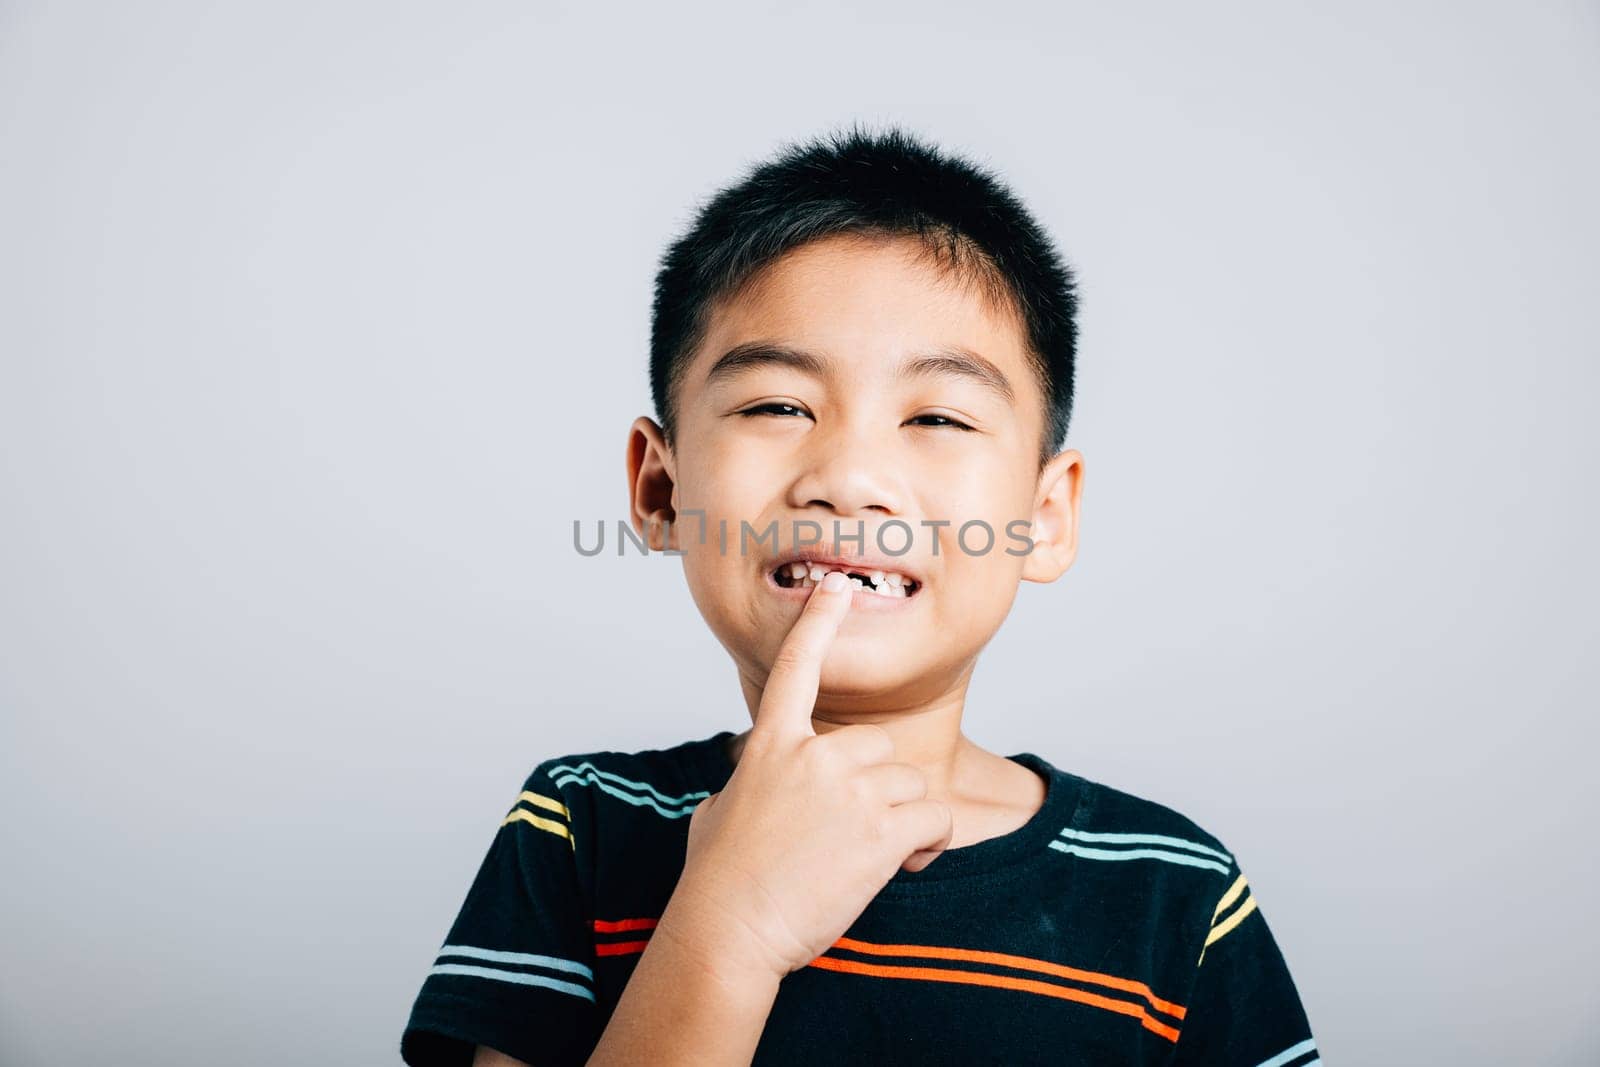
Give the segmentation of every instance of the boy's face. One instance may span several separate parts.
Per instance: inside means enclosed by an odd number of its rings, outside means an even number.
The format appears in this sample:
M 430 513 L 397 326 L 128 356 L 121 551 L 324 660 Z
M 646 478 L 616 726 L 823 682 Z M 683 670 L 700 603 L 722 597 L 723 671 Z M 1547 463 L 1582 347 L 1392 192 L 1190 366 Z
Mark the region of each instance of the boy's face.
M 652 514 L 672 518 L 672 549 L 681 550 L 691 596 L 748 683 L 760 688 L 808 593 L 773 578 L 775 564 L 794 557 L 798 542 L 821 531 L 812 553 L 866 557 L 916 583 L 910 597 L 858 591 L 823 665 L 818 708 L 864 709 L 934 700 L 958 687 L 1014 602 L 1019 580 L 1054 581 L 1075 556 L 1082 459 L 1066 450 L 1038 471 L 1045 405 L 1015 320 L 931 265 L 914 259 L 908 241 L 835 237 L 804 245 L 773 264 L 757 285 L 713 313 L 706 340 L 686 369 L 678 399 L 676 448 L 668 451 L 653 420 L 635 421 L 628 455 L 635 528 L 647 531 Z M 757 342 L 814 356 L 811 367 L 758 356 L 727 365 L 729 350 Z M 911 373 L 903 366 L 929 355 L 977 354 L 986 377 L 945 362 Z M 775 523 L 778 539 L 755 540 Z M 726 551 L 718 532 L 726 522 Z

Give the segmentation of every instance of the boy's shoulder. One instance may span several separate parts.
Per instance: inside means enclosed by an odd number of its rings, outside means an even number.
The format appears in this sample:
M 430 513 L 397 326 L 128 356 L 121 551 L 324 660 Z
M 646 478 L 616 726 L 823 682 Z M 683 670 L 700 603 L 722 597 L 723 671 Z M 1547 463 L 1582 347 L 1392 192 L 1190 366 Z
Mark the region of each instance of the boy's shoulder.
M 1056 772 L 1076 788 L 1077 802 L 1052 847 L 1060 851 L 1085 858 L 1111 860 L 1139 858 L 1166 861 L 1152 866 L 1140 864 L 1140 870 L 1182 876 L 1184 869 L 1196 874 L 1207 872 L 1226 881 L 1237 877 L 1240 872 L 1236 856 L 1218 833 L 1172 803 L 1057 768 Z
M 733 732 L 725 730 L 711 736 L 654 748 L 590 750 L 551 756 L 536 763 L 524 788 L 556 793 L 565 806 L 592 818 L 598 807 L 615 808 L 653 818 L 685 819 L 699 802 L 709 795 L 706 783 L 716 781 L 726 750 L 722 747 Z
M 1241 918 L 1256 907 L 1236 855 L 1217 834 L 1175 805 L 1097 780 L 1061 772 L 1078 785 L 1078 803 L 1049 847 L 1071 860 L 1078 890 L 1104 903 L 1104 921 L 1118 928 L 1168 931 L 1167 949 L 1184 961 L 1198 960 L 1205 944 L 1219 936 L 1235 911 Z
M 1082 793 L 1073 828 L 1110 832 L 1120 830 L 1150 834 L 1165 834 L 1221 852 L 1227 851 L 1221 839 L 1195 818 L 1169 803 L 1097 780 L 1062 771 L 1079 782 Z

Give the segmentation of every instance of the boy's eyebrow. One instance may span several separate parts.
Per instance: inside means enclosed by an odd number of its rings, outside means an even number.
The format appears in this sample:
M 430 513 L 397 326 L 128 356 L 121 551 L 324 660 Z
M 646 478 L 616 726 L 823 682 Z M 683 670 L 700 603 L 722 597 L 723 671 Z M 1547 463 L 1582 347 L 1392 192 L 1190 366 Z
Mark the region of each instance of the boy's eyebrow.
M 786 366 L 818 378 L 825 377 L 827 364 L 820 356 L 802 349 L 770 342 L 752 341 L 736 345 L 715 361 L 708 371 L 705 381 L 708 386 L 723 377 L 731 377 L 747 369 L 763 365 L 777 365 Z
M 902 376 L 917 376 L 922 375 L 967 377 L 975 380 L 994 391 L 1009 405 L 1014 403 L 1014 391 L 1006 375 L 993 363 L 975 352 L 962 346 L 948 346 L 929 354 L 912 358 L 904 363 L 897 372 Z
M 948 346 L 907 359 L 896 370 L 900 377 L 931 376 L 967 377 L 975 380 L 997 393 L 1008 404 L 1014 403 L 1015 395 L 1012 385 L 998 366 L 970 349 L 958 345 Z M 720 378 L 731 377 L 749 368 L 765 365 L 785 366 L 818 378 L 826 377 L 827 361 L 816 353 L 780 343 L 753 341 L 736 345 L 716 360 L 707 372 L 705 384 L 709 385 Z

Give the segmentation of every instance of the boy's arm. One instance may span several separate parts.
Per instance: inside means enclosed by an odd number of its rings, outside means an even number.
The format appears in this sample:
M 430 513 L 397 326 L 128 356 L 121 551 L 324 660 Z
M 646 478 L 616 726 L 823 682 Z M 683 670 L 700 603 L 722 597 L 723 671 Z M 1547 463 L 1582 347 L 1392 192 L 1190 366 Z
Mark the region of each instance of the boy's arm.
M 667 1067 L 738 1065 L 749 1067 L 778 992 L 780 974 L 768 964 L 739 962 L 744 945 L 718 942 L 715 933 L 719 925 L 711 915 L 702 918 L 697 899 L 684 892 L 675 892 L 648 942 L 590 1059 L 587 1067 L 615 1067 L 645 1063 Z
M 1171 1066 L 1176 1067 L 1255 1067 L 1265 1063 L 1278 1067 L 1311 1067 L 1321 1061 L 1307 1016 L 1286 962 L 1235 856 L 1227 885 L 1217 901 L 1197 966 L 1196 979 Z
M 561 758 L 542 762 L 524 782 L 509 811 L 500 821 L 480 867 L 420 989 L 401 1039 L 401 1057 L 409 1067 L 456 1067 L 470 1063 L 481 1045 L 542 1067 L 576 1067 L 585 1063 L 602 1028 L 594 981 L 594 946 L 590 907 L 579 876 L 578 843 L 591 827 L 581 811 L 570 810 L 558 781 Z
M 675 895 L 655 928 L 588 1063 L 588 1067 L 647 1063 L 669 1067 L 677 1065 L 748 1065 L 752 1060 L 778 990 L 779 980 L 768 967 L 738 968 L 734 946 L 700 952 L 691 946 L 706 942 L 697 932 L 715 928 L 694 918 L 691 903 Z M 532 1066 L 487 1046 L 478 1045 L 472 1067 L 528 1067 Z

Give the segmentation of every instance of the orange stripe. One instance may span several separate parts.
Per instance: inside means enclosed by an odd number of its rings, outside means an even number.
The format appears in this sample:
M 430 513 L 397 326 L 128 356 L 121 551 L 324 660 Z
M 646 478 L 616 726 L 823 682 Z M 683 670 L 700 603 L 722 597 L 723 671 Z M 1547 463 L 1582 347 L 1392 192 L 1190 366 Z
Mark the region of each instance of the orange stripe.
M 881 965 L 823 955 L 808 965 L 835 971 L 877 977 L 953 982 L 1011 989 L 1075 1001 L 1139 1018 L 1142 1026 L 1174 1042 L 1180 1031 L 1151 1016 L 1142 1005 L 1085 991 L 1030 979 L 945 968 Z M 907 944 L 879 944 L 842 936 L 830 947 L 869 954 L 996 964 L 1097 984 L 1141 996 L 1160 1012 L 1180 1020 L 1186 1017 L 1186 1007 L 1156 996 L 1146 983 L 1014 954 L 954 947 Z M 595 933 L 616 933 L 652 929 L 659 923 L 657 917 L 592 921 Z M 649 940 L 625 942 L 596 942 L 595 949 L 598 956 L 614 956 L 644 952 Z
M 1080 1002 L 1115 1012 L 1138 1017 L 1142 1026 L 1173 1042 L 1178 1041 L 1179 1031 L 1151 1017 L 1141 1005 L 1035 980 L 942 968 L 888 966 L 821 956 L 812 961 L 809 966 L 876 977 L 948 982 L 988 986 L 1011 989 Z
M 1186 1016 L 1186 1007 L 1157 997 L 1146 984 L 1138 981 L 1070 967 L 1043 960 L 1001 952 L 950 947 L 903 944 L 880 945 L 842 936 L 831 946 L 868 954 L 917 957 L 1004 965 L 1101 985 L 1142 996 L 1157 1010 L 1181 1020 Z

